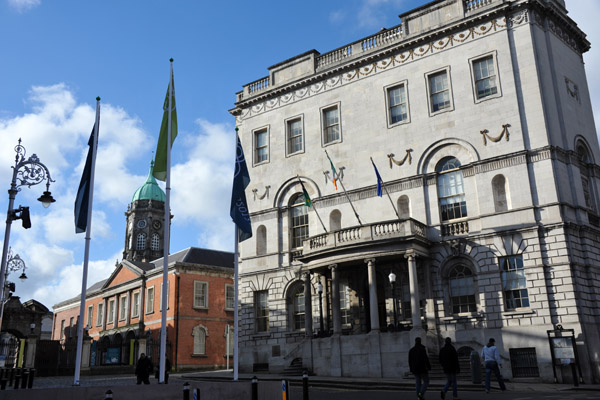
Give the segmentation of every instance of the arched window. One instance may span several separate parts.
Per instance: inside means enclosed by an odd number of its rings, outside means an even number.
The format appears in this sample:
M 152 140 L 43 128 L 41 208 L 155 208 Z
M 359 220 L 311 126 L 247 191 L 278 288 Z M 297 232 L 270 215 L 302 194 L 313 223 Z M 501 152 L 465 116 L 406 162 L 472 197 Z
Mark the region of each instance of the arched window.
M 580 161 L 580 175 L 585 205 L 588 209 L 595 210 L 591 187 L 590 186 L 589 173 L 587 164 L 589 163 L 590 158 L 587 150 L 581 143 L 577 148 L 577 154 Z
M 399 217 L 402 219 L 406 219 L 410 218 L 410 201 L 407 195 L 402 195 L 398 200 L 397 204 Z
M 506 178 L 502 175 L 496 175 L 492 180 L 492 185 L 494 204 L 496 212 L 507 211 L 508 209 L 508 203 L 506 185 Z
M 145 250 L 146 246 L 146 234 L 144 233 L 139 233 L 137 237 L 137 249 L 140 250 Z
M 193 339 L 194 337 L 193 344 L 193 355 L 206 355 L 206 337 L 208 336 L 206 327 L 201 325 L 197 325 L 199 326 L 194 327 L 192 333 Z
M 458 169 L 461 165 L 459 161 L 453 157 L 448 157 L 441 160 L 435 170 L 439 175 L 437 179 L 440 210 L 442 222 L 460 218 L 467 217 L 467 210 L 462 171 Z
M 151 243 L 151 248 L 153 251 L 157 251 L 160 250 L 160 238 L 159 234 L 155 233 L 152 234 Z
M 266 254 L 267 250 L 266 248 L 267 246 L 266 242 L 267 238 L 267 233 L 266 228 L 264 225 L 260 225 L 257 230 L 256 247 L 256 254 L 258 255 L 262 255 Z
M 452 311 L 454 314 L 472 312 L 476 312 L 475 290 L 474 277 L 471 269 L 464 265 L 461 264 L 453 266 L 448 275 Z
M 336 231 L 341 229 L 341 212 L 338 210 L 333 210 L 330 214 L 329 223 L 330 227 L 330 231 Z
M 292 330 L 301 330 L 305 328 L 305 307 L 304 284 L 301 282 L 297 282 L 290 288 L 288 298 L 288 311 L 290 318 L 290 324 Z
M 291 217 L 290 226 L 291 224 L 291 244 L 292 248 L 301 248 L 303 245 L 303 240 L 307 239 L 309 235 L 308 216 L 308 208 L 305 204 L 303 194 L 298 194 L 293 199 L 291 203 L 290 213 Z

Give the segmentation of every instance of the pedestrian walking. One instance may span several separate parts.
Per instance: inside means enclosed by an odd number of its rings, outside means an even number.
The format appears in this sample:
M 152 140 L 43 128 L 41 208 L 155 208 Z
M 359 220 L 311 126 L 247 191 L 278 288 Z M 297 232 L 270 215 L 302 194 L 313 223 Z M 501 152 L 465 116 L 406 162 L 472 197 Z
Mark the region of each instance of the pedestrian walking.
M 410 372 L 414 375 L 415 379 L 417 398 L 420 400 L 424 399 L 425 394 L 429 381 L 429 370 L 431 370 L 431 366 L 427 355 L 426 348 L 421 343 L 421 338 L 417 337 L 415 340 L 415 345 L 409 350 L 409 366 Z
M 169 373 L 171 370 L 171 363 L 168 357 L 167 357 L 165 361 L 165 372 L 164 383 L 168 385 Z M 155 374 L 155 378 L 158 380 L 159 380 L 160 372 L 160 368 L 158 367 Z M 160 360 L 159 362 L 159 367 L 160 365 Z
M 145 353 L 141 353 L 140 357 L 137 362 L 135 373 L 137 377 L 137 383 L 139 386 L 142 382 L 145 384 L 150 384 L 149 377 L 153 369 L 153 365 L 150 359 L 146 357 Z
M 502 368 L 502 363 L 499 354 L 499 352 L 495 345 L 495 339 L 490 337 L 488 344 L 483 348 L 481 353 L 481 357 L 484 363 L 486 369 L 485 382 L 485 387 L 486 393 L 490 393 L 490 382 L 491 374 L 493 371 L 497 379 L 500 387 L 502 391 L 506 391 L 506 387 L 501 374 L 499 368 Z
M 452 339 L 448 336 L 445 340 L 445 346 L 440 350 L 439 357 L 439 361 L 446 376 L 447 380 L 440 394 L 442 399 L 445 399 L 446 393 L 451 385 L 453 393 L 453 399 L 458 399 L 457 374 L 460 373 L 460 368 L 457 351 L 452 344 Z

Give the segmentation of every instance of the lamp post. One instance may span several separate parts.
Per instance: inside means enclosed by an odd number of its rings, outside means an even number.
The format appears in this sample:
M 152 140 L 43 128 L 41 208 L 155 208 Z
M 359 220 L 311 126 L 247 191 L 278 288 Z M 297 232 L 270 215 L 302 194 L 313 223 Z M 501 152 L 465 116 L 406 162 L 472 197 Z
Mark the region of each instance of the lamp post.
M 8 255 L 7 266 L 5 271 L 3 275 L 4 279 L 4 288 L 5 290 L 1 298 L 0 315 L 3 315 L 4 307 L 5 303 L 9 300 L 10 297 L 9 292 L 15 290 L 14 283 L 8 282 L 8 277 L 11 272 L 16 272 L 22 269 L 22 273 L 19 277 L 20 280 L 23 281 L 27 279 L 25 272 L 26 267 L 25 263 L 17 253 L 13 257 L 11 249 L 9 247 Z M 1 331 L 1 325 L 2 319 L 0 319 L 0 333 Z
M 324 331 L 323 326 L 324 325 L 323 318 L 322 296 L 323 292 L 323 287 L 320 281 L 317 285 L 317 289 L 319 296 L 319 311 L 320 325 L 320 329 L 319 336 L 322 336 Z
M 395 290 L 396 274 L 395 274 L 391 271 L 388 277 L 391 285 L 392 291 L 393 308 L 394 316 L 394 328 L 397 328 L 398 325 L 397 320 L 396 298 L 395 294 Z
M 49 190 L 50 182 L 54 182 L 47 167 L 41 162 L 35 153 L 30 158 L 25 158 L 26 152 L 25 148 L 21 144 L 21 139 L 19 139 L 18 144 L 15 148 L 16 155 L 15 160 L 10 188 L 8 191 L 9 195 L 9 200 L 3 246 L 2 257 L 0 267 L 0 299 L 4 300 L 5 294 L 5 282 L 7 271 L 7 263 L 11 225 L 13 220 L 22 219 L 23 227 L 30 228 L 29 211 L 28 207 L 20 207 L 13 210 L 15 197 L 23 185 L 30 187 L 46 181 L 46 191 L 37 199 L 43 204 L 45 208 L 49 207 L 51 203 L 55 201 Z M 3 314 L 3 309 L 0 309 L 0 329 L 1 329 Z

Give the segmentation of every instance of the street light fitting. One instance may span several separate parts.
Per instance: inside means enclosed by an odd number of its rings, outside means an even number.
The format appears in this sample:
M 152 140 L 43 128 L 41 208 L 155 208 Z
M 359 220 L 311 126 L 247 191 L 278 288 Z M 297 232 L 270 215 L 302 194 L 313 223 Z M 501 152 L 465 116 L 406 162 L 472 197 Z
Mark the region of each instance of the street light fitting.
M 56 201 L 52 196 L 50 191 L 44 191 L 42 196 L 40 196 L 37 200 L 41 202 L 44 207 L 44 208 L 48 208 L 52 203 Z
M 392 272 L 394 271 L 390 272 L 389 277 L 388 275 L 389 280 L 392 285 L 396 282 L 396 274 L 395 274 Z
M 24 270 L 21 275 L 19 277 L 20 280 L 23 281 L 27 279 L 28 279 L 28 278 L 25 273 Z
M 317 290 L 319 294 L 322 294 L 323 292 L 323 287 L 321 283 L 318 283 L 317 286 Z

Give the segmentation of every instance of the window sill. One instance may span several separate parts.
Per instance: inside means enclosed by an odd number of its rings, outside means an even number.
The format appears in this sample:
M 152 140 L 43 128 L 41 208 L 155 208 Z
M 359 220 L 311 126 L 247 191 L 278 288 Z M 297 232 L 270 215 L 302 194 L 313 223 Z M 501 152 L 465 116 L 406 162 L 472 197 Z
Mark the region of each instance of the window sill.
M 224 311 L 229 312 L 233 312 L 236 310 L 233 308 L 225 308 Z
M 498 89 L 498 93 L 492 94 L 479 98 L 478 99 L 475 93 L 475 104 L 477 104 L 490 100 L 502 97 L 502 95 Z
M 194 306 L 193 308 L 194 310 L 203 311 L 207 311 L 208 309 L 208 307 L 202 307 Z
M 263 339 L 270 338 L 270 336 L 271 336 L 269 332 L 263 332 L 259 333 L 254 333 L 256 334 L 252 335 L 252 339 Z
M 450 316 L 442 317 L 439 319 L 442 321 L 451 321 L 468 320 L 472 320 L 483 319 L 484 317 L 483 313 L 480 313 L 482 314 L 475 312 L 471 313 L 464 313 L 454 314 Z
M 521 309 L 516 309 L 503 312 L 502 315 L 505 316 L 530 315 L 535 314 L 535 310 L 533 310 L 529 308 L 519 308 Z
M 191 357 L 194 358 L 207 358 L 209 357 L 205 354 L 191 354 Z
M 410 123 L 410 118 L 407 117 L 407 119 L 402 121 L 393 123 L 393 125 L 388 119 L 388 129 L 391 129 L 400 126 L 405 125 Z
M 449 107 L 441 109 L 436 111 L 430 110 L 429 116 L 432 117 L 449 112 L 455 111 L 453 106 L 449 106 Z

